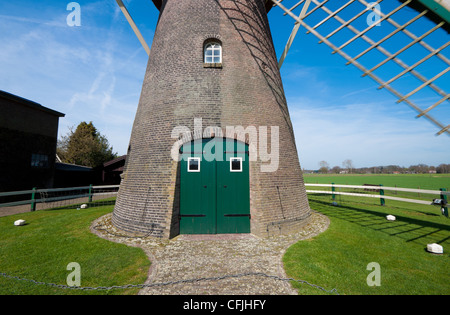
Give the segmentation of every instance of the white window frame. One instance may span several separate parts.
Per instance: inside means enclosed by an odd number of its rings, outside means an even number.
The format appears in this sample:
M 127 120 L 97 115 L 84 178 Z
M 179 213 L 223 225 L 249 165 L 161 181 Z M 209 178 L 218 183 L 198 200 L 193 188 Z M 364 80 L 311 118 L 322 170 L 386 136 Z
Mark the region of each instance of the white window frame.
M 201 158 L 199 157 L 188 157 L 187 166 L 187 172 L 200 172 L 201 160 Z M 198 170 L 190 170 L 190 161 L 192 160 L 197 160 L 198 162 Z
M 221 63 L 222 63 L 222 45 L 218 42 L 209 42 L 205 44 L 204 49 L 204 63 L 208 64 Z M 207 61 L 207 51 L 208 51 L 210 50 L 212 51 L 212 55 L 208 57 L 212 58 L 212 61 L 210 62 Z M 219 62 L 214 62 L 214 58 L 218 56 L 214 54 L 217 51 L 219 51 Z
M 231 158 L 230 159 L 230 172 L 242 172 L 243 170 L 243 166 L 242 157 L 233 157 Z M 238 170 L 233 170 L 232 168 L 232 164 L 233 160 L 239 160 L 240 164 L 240 169 Z

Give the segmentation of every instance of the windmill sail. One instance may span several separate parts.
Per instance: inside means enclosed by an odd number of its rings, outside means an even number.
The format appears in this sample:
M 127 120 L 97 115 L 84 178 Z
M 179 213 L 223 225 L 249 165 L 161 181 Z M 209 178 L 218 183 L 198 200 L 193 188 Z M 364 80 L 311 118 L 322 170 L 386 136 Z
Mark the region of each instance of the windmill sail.
M 450 124 L 448 112 L 449 93 L 437 85 L 449 85 L 450 61 L 444 54 L 450 44 L 450 0 L 414 0 L 388 1 L 378 0 L 374 2 L 359 0 L 340 1 L 336 0 L 303 0 L 299 1 L 267 0 L 283 10 L 285 15 L 294 19 L 294 28 L 279 64 L 281 65 L 300 26 L 318 38 L 320 43 L 324 43 L 331 48 L 333 54 L 339 54 L 347 61 L 347 65 L 352 64 L 363 72 L 362 77 L 368 76 L 380 85 L 377 89 L 386 89 L 398 98 L 397 103 L 405 103 L 417 112 L 417 118 L 425 117 L 439 128 L 437 135 L 445 134 L 450 135 Z M 398 69 L 395 74 L 392 69 Z M 446 118 L 446 123 L 440 122 Z

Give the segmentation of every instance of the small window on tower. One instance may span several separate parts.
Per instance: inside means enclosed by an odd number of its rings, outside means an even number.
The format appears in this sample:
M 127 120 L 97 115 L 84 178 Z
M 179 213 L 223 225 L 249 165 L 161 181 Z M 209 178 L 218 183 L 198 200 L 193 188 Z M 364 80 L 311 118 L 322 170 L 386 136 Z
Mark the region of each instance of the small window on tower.
M 230 172 L 242 172 L 242 158 L 231 158 L 230 161 Z
M 206 67 L 212 67 L 210 66 L 220 67 L 222 62 L 222 47 L 220 43 L 216 42 L 208 42 L 204 47 L 204 63 Z
M 200 158 L 198 157 L 189 157 L 188 160 L 188 172 L 200 172 Z

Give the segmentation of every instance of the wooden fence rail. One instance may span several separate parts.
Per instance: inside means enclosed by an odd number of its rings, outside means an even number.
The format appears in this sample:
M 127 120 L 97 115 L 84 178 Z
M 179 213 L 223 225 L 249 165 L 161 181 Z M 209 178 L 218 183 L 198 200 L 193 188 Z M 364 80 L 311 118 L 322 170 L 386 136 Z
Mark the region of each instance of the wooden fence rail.
M 439 197 L 440 200 L 444 200 L 443 208 L 446 215 L 448 216 L 448 209 L 446 205 L 450 192 L 443 188 L 439 190 L 413 189 L 408 188 L 394 187 L 359 185 L 323 184 L 319 184 L 305 183 L 305 186 L 322 187 L 328 187 L 332 190 L 306 190 L 307 193 L 320 194 L 332 194 L 334 200 L 334 195 L 342 195 L 373 198 L 379 198 L 381 205 L 384 205 L 385 199 L 406 202 L 428 205 L 437 204 L 433 201 L 438 198 L 427 200 L 414 199 L 390 196 L 384 195 L 384 190 L 434 195 Z M 31 211 L 35 211 L 36 207 L 36 203 L 50 202 L 57 201 L 74 199 L 84 197 L 88 197 L 91 202 L 94 195 L 108 195 L 117 193 L 119 185 L 115 185 L 91 186 L 49 189 L 35 189 L 22 191 L 6 192 L 0 193 L 0 198 L 5 197 L 25 195 L 30 195 L 29 199 L 27 199 L 11 202 L 0 203 L 0 207 L 6 207 L 31 204 Z M 353 189 L 363 189 L 368 190 L 375 189 L 379 190 L 379 194 L 374 194 L 351 192 L 335 191 L 336 188 Z M 58 193 L 68 193 L 64 195 L 58 195 Z
M 90 203 L 93 196 L 107 195 L 116 194 L 119 187 L 119 185 L 111 185 L 95 186 L 91 185 L 89 186 L 63 188 L 45 189 L 36 189 L 20 191 L 6 192 L 0 193 L 0 198 L 25 195 L 29 195 L 30 196 L 25 196 L 16 201 L 0 203 L 0 208 L 5 207 L 10 207 L 30 204 L 30 210 L 35 212 L 37 203 L 46 203 L 87 197 Z
M 374 185 L 373 186 L 367 185 L 352 185 L 330 184 L 313 184 L 305 183 L 305 186 L 329 187 L 342 188 L 365 189 L 379 189 L 396 191 L 409 192 L 418 193 L 438 195 L 442 194 L 446 195 L 450 195 L 450 191 L 432 190 L 419 189 L 415 189 L 396 187 L 390 187 Z
M 306 190 L 307 193 L 318 194 L 331 194 L 334 200 L 334 195 L 342 195 L 373 198 L 379 198 L 381 205 L 385 205 L 385 199 L 406 202 L 428 205 L 437 205 L 440 201 L 444 214 L 448 217 L 447 198 L 450 194 L 444 187 L 438 190 L 415 189 L 396 187 L 387 187 L 380 185 L 379 186 L 375 185 L 371 186 L 367 185 L 352 185 L 330 184 L 315 184 L 305 183 L 305 186 L 324 187 L 328 187 L 332 190 Z M 426 200 L 414 199 L 390 196 L 386 196 L 384 193 L 385 190 L 406 192 L 432 195 L 439 196 L 439 198 L 433 198 L 428 201 Z M 335 191 L 335 188 L 356 189 L 361 189 L 370 190 L 375 189 L 379 190 L 379 194 L 372 194 L 352 192 Z

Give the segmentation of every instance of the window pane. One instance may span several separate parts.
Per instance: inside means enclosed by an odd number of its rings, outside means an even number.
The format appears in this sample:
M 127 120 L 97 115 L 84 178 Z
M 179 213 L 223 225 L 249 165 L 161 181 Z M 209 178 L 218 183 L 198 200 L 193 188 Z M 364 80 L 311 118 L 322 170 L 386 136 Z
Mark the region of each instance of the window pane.
M 198 161 L 196 160 L 191 160 L 189 166 L 189 167 L 191 171 L 194 170 L 198 170 Z
M 220 44 L 216 43 L 210 43 L 205 46 L 204 57 L 204 62 L 207 63 L 220 63 L 222 62 L 221 57 L 221 51 L 222 49 Z
M 232 159 L 230 160 L 231 166 L 231 171 L 242 171 L 241 164 L 242 163 L 241 159 Z
M 48 155 L 36 154 L 32 154 L 31 161 L 31 166 L 34 167 L 38 167 L 45 168 L 49 167 L 49 159 Z
M 188 170 L 189 172 L 196 171 L 198 172 L 200 169 L 200 159 L 198 158 L 194 158 L 196 159 L 189 159 L 188 164 Z
M 32 154 L 31 165 L 31 166 L 35 167 L 38 166 L 38 160 L 36 154 Z

